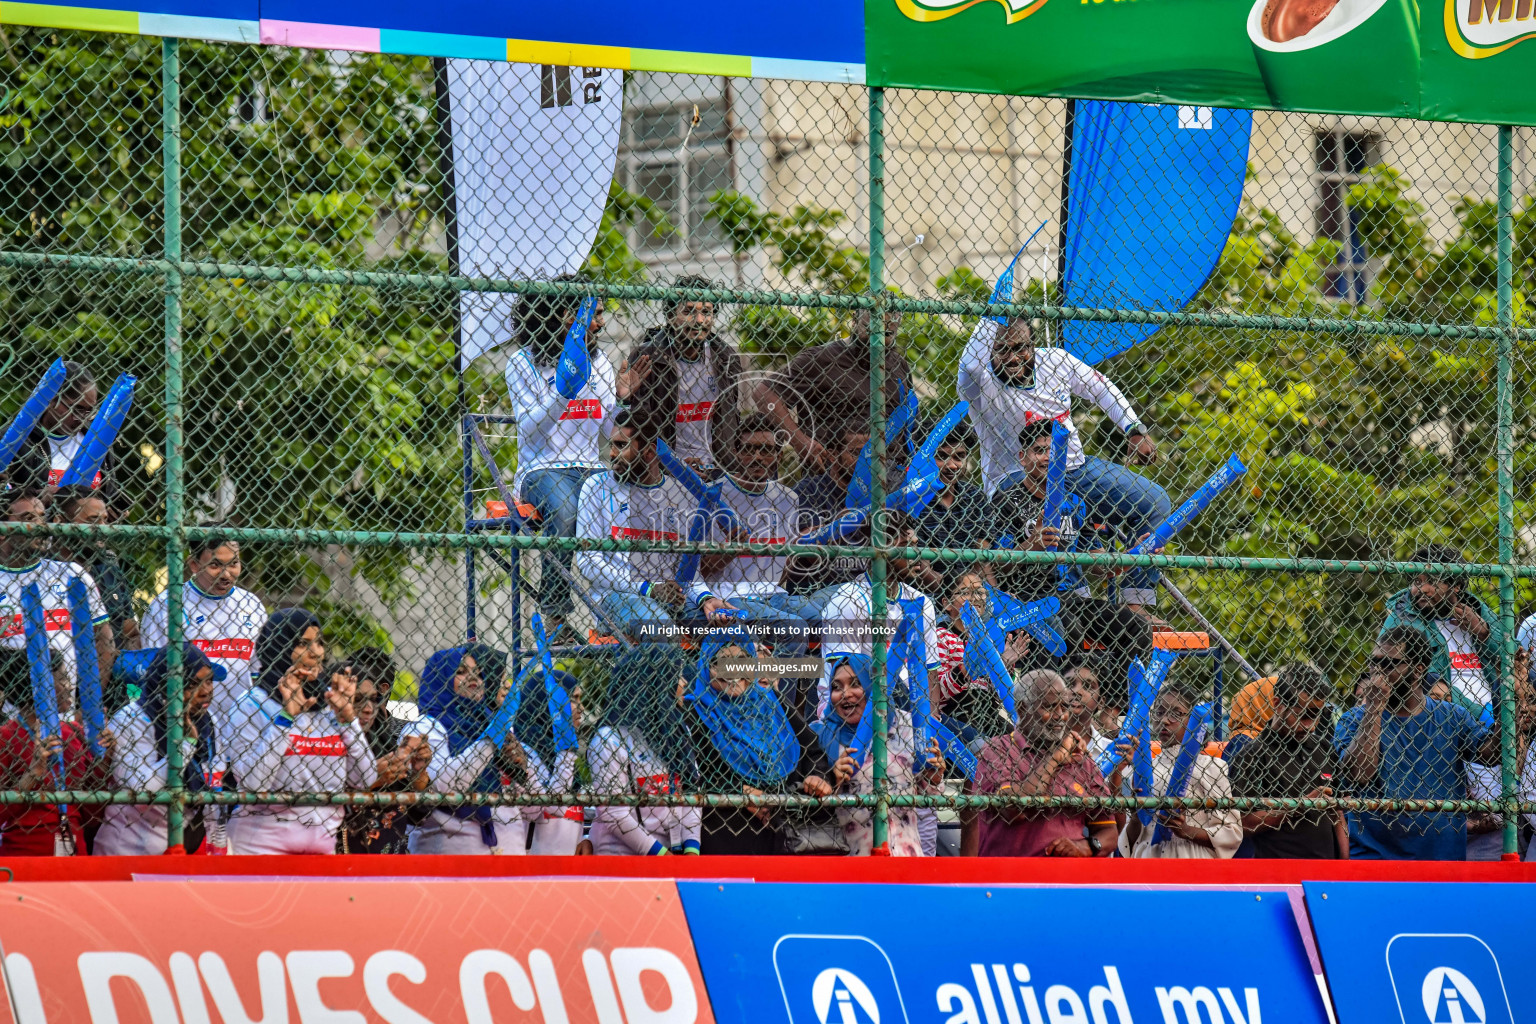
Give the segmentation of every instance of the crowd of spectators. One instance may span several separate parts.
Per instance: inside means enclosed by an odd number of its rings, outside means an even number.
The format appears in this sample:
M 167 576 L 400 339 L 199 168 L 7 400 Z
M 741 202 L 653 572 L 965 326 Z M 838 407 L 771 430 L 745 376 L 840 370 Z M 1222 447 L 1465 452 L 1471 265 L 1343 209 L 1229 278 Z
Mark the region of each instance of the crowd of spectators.
M 753 380 L 705 301 L 677 301 L 616 368 L 602 355 L 600 307 L 574 352 L 568 340 L 582 314 L 575 296 L 527 299 L 505 372 L 520 445 L 513 486 L 529 527 L 549 536 L 651 542 L 645 549 L 544 553 L 534 603 L 556 660 L 519 671 L 508 652 L 470 640 L 406 667 L 378 645 L 336 651 L 317 613 L 269 604 L 244 586 L 241 544 L 209 523 L 189 549 L 184 583 L 181 714 L 169 713 L 169 590 L 136 612 L 130 572 L 106 542 L 0 533 L 6 629 L 0 651 L 0 789 L 28 791 L 123 789 L 156 794 L 178 773 L 189 792 L 358 793 L 352 802 L 189 803 L 184 845 L 207 853 L 702 854 L 871 855 L 876 843 L 872 805 L 793 799 L 875 795 L 875 580 L 867 558 L 786 551 L 847 517 L 879 473 L 887 493 L 902 489 L 924 428 L 912 421 L 890 439 L 886 460 L 870 459 L 870 314 L 854 314 L 847 338 L 801 351 L 781 371 Z M 1177 659 L 1137 729 L 1131 695 L 1180 635 L 1159 616 L 1156 569 L 1103 570 L 1020 560 L 891 557 L 886 564 L 886 789 L 895 794 L 997 796 L 996 803 L 956 813 L 898 802 L 889 809 L 885 854 L 1070 857 L 1496 859 L 1503 850 L 1503 818 L 1402 802 L 1497 799 L 1503 742 L 1512 731 L 1521 799 L 1536 798 L 1536 705 L 1527 682 L 1536 615 L 1522 626 L 1510 664 L 1498 616 L 1470 592 L 1459 551 L 1430 546 L 1412 560 L 1437 565 L 1390 598 L 1366 670 L 1347 691 L 1309 663 L 1293 663 L 1232 693 L 1226 714 L 1191 689 Z M 1169 514 L 1168 495 L 1131 467 L 1154 461 L 1158 449 L 1130 402 L 1109 380 L 1057 347 L 1037 347 L 1038 324 L 982 320 L 965 349 L 956 386 L 970 413 L 932 452 L 936 484 L 885 520 L 896 546 L 951 551 L 1099 552 L 1140 541 Z M 7 522 L 101 524 L 114 521 L 114 465 L 88 486 L 57 486 L 97 401 L 89 371 L 72 363 L 68 380 L 13 468 L 3 503 Z M 0 811 L 0 851 L 10 855 L 161 854 L 169 841 L 164 803 L 7 804 Z M 65 591 L 74 577 L 86 583 L 108 724 L 92 741 L 80 717 L 79 668 Z M 55 709 L 43 708 L 21 618 L 22 590 L 35 582 L 43 598 Z M 1087 454 L 1072 419 L 1074 398 L 1095 404 L 1124 437 L 1124 463 Z M 1045 521 L 1054 432 L 1067 428 L 1066 495 L 1057 518 Z M 897 345 L 888 345 L 884 383 L 893 414 L 911 399 L 912 375 Z M 672 551 L 667 543 L 691 539 L 757 545 L 747 554 Z M 853 548 L 870 539 L 867 515 L 834 538 Z M 1194 802 L 1154 810 L 1111 800 L 1132 795 Z M 1398 803 L 1346 811 L 1325 802 L 1334 795 Z M 704 804 L 653 805 L 646 798 L 712 793 Z M 420 793 L 485 795 L 486 800 L 411 803 Z M 1253 809 L 1220 805 L 1234 797 L 1301 802 Z M 781 676 L 759 668 L 810 653 L 818 656 Z M 1512 715 L 1498 697 L 1503 676 L 1515 680 Z M 1535 814 L 1517 823 L 1523 852 Z

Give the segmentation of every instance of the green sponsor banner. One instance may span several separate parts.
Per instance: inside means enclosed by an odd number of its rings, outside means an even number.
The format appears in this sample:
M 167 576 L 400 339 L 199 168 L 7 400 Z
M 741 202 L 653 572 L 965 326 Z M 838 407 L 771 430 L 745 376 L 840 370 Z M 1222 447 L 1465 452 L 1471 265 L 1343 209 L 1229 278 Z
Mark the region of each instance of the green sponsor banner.
M 1482 123 L 1536 124 L 1536 99 L 1519 84 L 1534 81 L 1536 41 L 1536 0 L 1427 0 L 1422 8 L 1412 0 L 867 0 L 866 73 L 871 84 L 1031 95 L 1043 95 L 1370 115 L 1409 116 Z

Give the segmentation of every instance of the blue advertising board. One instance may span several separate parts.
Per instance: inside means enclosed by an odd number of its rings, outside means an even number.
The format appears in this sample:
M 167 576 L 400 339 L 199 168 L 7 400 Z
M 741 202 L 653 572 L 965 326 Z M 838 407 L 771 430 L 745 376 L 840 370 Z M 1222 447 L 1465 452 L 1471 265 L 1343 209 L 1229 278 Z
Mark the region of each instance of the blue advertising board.
M 920 1024 L 1129 1024 L 1152 1021 L 1167 1024 L 1325 1024 L 1328 1019 L 1288 897 L 1278 892 L 1065 888 L 678 882 L 679 889 L 716 1020 L 723 1024 Z
M 1536 888 L 1529 884 L 1310 882 L 1303 887 L 1340 1024 L 1514 1024 L 1517 1009 L 1527 1019 L 1536 1007 L 1536 945 L 1530 925 L 1536 918 Z

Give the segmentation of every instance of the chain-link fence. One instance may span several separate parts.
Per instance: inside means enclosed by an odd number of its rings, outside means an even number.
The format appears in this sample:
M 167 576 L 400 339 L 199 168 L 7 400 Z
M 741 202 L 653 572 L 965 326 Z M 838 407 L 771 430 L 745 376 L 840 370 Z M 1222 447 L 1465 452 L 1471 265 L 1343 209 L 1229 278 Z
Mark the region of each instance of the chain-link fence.
M 168 844 L 233 852 L 838 853 L 1053 855 L 1495 858 L 1523 851 L 1536 792 L 1522 603 L 1531 598 L 1518 441 L 1536 428 L 1519 369 L 1536 336 L 1523 305 L 1532 271 L 1530 131 L 1374 118 L 1149 108 L 1070 101 L 253 47 L 6 27 L 0 57 L 0 288 L 7 408 L 18 418 L 0 557 L 6 608 L 0 853 L 161 853 Z M 119 431 L 96 434 L 124 397 L 121 373 L 137 378 Z

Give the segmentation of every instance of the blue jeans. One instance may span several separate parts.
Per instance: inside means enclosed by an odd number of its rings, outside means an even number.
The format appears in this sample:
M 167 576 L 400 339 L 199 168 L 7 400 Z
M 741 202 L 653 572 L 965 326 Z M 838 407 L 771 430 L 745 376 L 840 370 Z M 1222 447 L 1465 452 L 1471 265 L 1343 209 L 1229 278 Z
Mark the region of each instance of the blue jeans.
M 599 471 L 577 468 L 534 470 L 525 477 L 522 488 L 522 499 L 536 508 L 540 514 L 541 536 L 574 537 L 581 488 L 586 479 Z M 556 561 L 569 573 L 573 560 L 573 552 L 544 552 L 538 596 L 538 603 L 545 617 L 563 621 L 569 618 L 573 605 L 573 598 L 565 575 L 559 572 L 551 562 Z
M 624 592 L 609 592 L 601 598 L 599 605 L 603 613 L 613 620 L 622 632 L 632 637 L 636 637 L 635 624 L 642 622 L 670 623 L 674 621 L 674 613 L 672 608 L 643 595 Z M 605 631 L 607 627 L 599 621 L 598 628 Z
M 1114 528 L 1132 543 L 1151 531 L 1167 517 L 1171 509 L 1169 497 L 1162 487 L 1126 467 L 1094 457 L 1088 457 L 1083 465 L 1065 474 L 1068 490 L 1082 499 L 1092 520 Z M 1149 605 L 1156 604 L 1156 590 L 1159 574 L 1155 568 L 1137 567 L 1121 577 L 1117 588 L 1123 603 Z
M 819 609 L 809 597 L 790 595 L 785 592 L 750 596 L 740 596 L 729 599 L 730 604 L 747 612 L 752 623 L 772 623 L 788 627 L 797 639 L 787 640 L 778 647 L 776 654 L 791 657 L 805 655 L 810 621 L 819 617 Z

